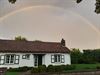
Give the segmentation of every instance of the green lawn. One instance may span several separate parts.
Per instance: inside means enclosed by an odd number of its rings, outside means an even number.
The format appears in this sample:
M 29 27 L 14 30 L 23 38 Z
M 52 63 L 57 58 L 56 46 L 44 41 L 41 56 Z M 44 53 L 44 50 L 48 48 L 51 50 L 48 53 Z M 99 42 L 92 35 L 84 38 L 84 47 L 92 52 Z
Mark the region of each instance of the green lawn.
M 85 71 L 94 71 L 98 68 L 96 67 L 100 67 L 100 64 L 73 64 L 71 65 L 75 65 L 75 69 L 73 70 L 69 70 L 64 72 L 79 72 L 82 71 L 80 72 Z
M 76 70 L 87 69 L 97 69 L 95 68 L 99 66 L 100 68 L 100 64 L 73 64 L 76 66 Z
M 100 63 L 98 64 L 73 64 L 71 65 L 75 65 L 75 69 L 73 70 L 68 70 L 63 72 L 79 72 L 82 71 L 80 72 L 85 71 L 95 71 L 97 68 L 98 66 L 100 70 Z M 7 72 L 6 75 L 18 75 L 20 73 L 18 72 Z
M 6 75 L 18 75 L 20 73 L 16 72 L 6 72 Z

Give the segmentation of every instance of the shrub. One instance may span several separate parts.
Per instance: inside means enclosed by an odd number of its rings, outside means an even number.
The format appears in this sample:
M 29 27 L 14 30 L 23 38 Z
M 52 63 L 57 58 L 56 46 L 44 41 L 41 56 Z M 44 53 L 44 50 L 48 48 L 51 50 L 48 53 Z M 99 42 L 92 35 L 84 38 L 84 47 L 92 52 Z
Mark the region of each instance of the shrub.
M 97 66 L 96 69 L 100 69 L 100 66 Z
M 24 72 L 29 70 L 33 67 L 29 67 L 25 66 L 24 67 L 14 68 L 9 68 L 8 71 L 11 72 Z
M 77 67 L 74 65 L 67 65 L 63 68 L 66 70 L 73 70 Z
M 54 66 L 54 68 L 55 70 L 53 71 L 58 72 L 62 72 L 63 71 L 63 67 L 61 66 Z
M 41 66 L 36 67 L 38 68 L 33 68 L 31 69 L 31 73 L 41 73 L 46 72 L 46 66 L 45 65 L 41 65 Z
M 44 65 L 40 65 L 42 66 L 38 66 L 39 72 L 41 73 L 42 72 L 46 72 L 46 66 Z
M 49 65 L 47 68 L 47 72 L 62 72 L 64 69 L 64 65 L 60 65 L 52 66 L 54 65 Z
M 31 73 L 39 73 L 39 69 L 37 68 L 32 68 Z
M 46 70 L 48 72 L 55 72 L 55 69 L 53 65 L 49 65 Z

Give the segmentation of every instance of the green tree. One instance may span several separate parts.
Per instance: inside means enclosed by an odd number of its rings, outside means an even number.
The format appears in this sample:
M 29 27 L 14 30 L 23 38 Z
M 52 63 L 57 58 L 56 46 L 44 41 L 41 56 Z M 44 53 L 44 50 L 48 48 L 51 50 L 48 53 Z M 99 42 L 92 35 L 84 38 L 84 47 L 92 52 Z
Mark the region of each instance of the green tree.
M 98 15 L 100 12 L 100 0 L 96 0 L 95 7 L 96 5 L 95 10 L 95 11 Z M 79 3 L 84 0 L 78 0 L 75 2 Z
M 14 40 L 22 41 L 26 41 L 28 40 L 24 37 L 18 36 L 14 38 L 16 39 Z
M 95 11 L 98 15 L 100 12 L 100 0 L 96 0 L 95 7 L 96 5 L 95 10 Z M 18 0 L 7 0 L 11 3 L 13 4 Z M 84 0 L 76 0 L 77 3 L 79 3 Z
M 73 48 L 71 52 L 71 60 L 72 64 L 76 64 L 81 63 L 83 62 L 82 58 L 83 54 L 81 53 L 79 49 L 77 49 Z
M 14 4 L 16 1 L 17 0 L 7 0 L 11 3 Z

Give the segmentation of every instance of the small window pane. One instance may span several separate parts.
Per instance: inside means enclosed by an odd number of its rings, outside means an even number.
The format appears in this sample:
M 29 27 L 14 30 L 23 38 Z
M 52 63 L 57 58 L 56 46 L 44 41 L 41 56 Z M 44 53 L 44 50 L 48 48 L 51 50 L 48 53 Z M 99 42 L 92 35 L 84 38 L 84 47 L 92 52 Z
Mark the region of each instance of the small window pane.
M 55 62 L 57 62 L 57 56 L 56 54 L 54 60 L 55 58 Z
M 4 59 L 4 56 L 1 56 L 1 59 Z
M 26 59 L 26 56 L 24 55 L 23 54 L 22 59 Z
M 54 55 L 51 55 L 51 62 L 54 63 Z
M 15 64 L 18 64 L 19 62 L 19 60 L 15 60 Z
M 64 63 L 65 62 L 64 57 L 64 55 L 62 55 L 61 58 L 61 62 Z
M 30 59 L 30 55 L 28 53 L 26 56 L 26 59 Z
M 60 55 L 58 55 L 58 61 L 56 62 L 60 62 Z
M 19 59 L 19 57 L 20 56 L 16 55 L 15 59 Z
M 0 64 L 4 64 L 4 60 L 2 60 L 1 59 Z

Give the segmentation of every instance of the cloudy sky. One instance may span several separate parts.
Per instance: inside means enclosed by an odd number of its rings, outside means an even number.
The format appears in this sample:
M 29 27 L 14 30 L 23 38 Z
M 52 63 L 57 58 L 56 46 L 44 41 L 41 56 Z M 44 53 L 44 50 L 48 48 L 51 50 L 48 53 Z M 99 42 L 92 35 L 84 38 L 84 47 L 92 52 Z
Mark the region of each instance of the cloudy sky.
M 78 4 L 75 3 L 75 0 L 16 0 L 18 1 L 14 4 L 11 4 L 7 1 L 9 0 L 0 0 L 0 36 L 1 38 L 5 38 L 14 39 L 15 36 L 19 36 L 20 35 L 25 37 L 30 40 L 36 40 L 51 41 L 55 41 L 59 42 L 63 37 L 66 41 L 66 45 L 70 48 L 76 48 L 85 49 L 92 48 L 90 49 L 96 48 L 100 48 L 100 15 L 99 15 L 94 12 L 95 6 L 94 7 L 95 1 L 96 0 L 84 0 L 82 3 Z

